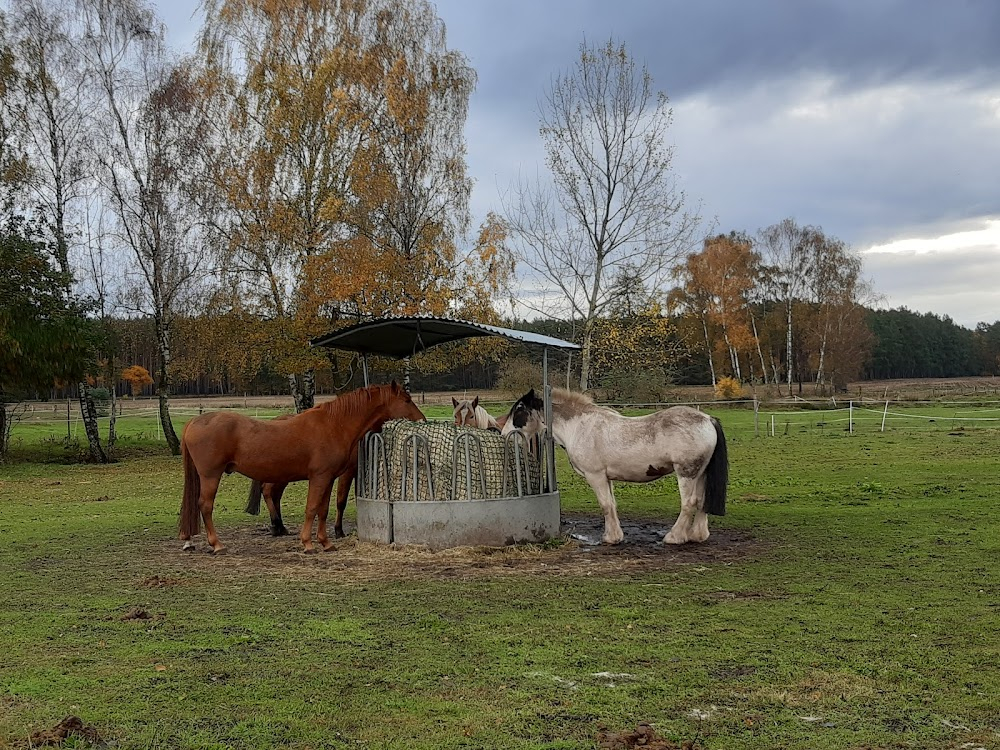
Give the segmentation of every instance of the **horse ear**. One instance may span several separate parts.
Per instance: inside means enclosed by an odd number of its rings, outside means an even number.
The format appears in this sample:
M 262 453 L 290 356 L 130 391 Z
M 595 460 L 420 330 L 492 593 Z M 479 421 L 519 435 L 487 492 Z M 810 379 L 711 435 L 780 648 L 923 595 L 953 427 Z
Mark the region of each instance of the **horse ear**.
M 533 387 L 525 396 L 523 400 L 527 402 L 535 401 L 535 395 Z
M 452 397 L 453 408 L 457 408 L 458 406 L 458 402 L 456 398 L 454 397 Z
M 390 386 L 391 391 L 397 391 L 399 390 L 399 386 L 396 380 L 392 379 Z
M 472 407 L 474 411 L 478 406 L 479 402 L 479 398 L 477 395 L 472 402 Z

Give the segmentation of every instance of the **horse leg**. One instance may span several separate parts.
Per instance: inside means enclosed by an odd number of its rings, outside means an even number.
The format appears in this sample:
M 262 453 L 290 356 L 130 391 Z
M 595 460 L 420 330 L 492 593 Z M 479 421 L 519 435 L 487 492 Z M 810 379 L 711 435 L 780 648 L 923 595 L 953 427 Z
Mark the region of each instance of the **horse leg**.
M 321 501 L 317 516 L 317 540 L 319 544 L 324 551 L 329 551 L 335 547 L 328 537 L 327 526 L 333 482 L 330 485 Z
M 693 478 L 678 474 L 678 486 L 681 503 L 680 513 L 672 528 L 665 536 L 663 542 L 667 544 L 682 544 L 691 541 L 702 542 L 708 538 L 707 516 L 700 510 L 704 501 L 705 485 L 705 479 L 704 475 Z M 699 522 L 698 515 L 706 517 L 704 522 Z
M 214 554 L 218 554 L 224 552 L 226 548 L 221 542 L 215 529 L 212 516 L 214 508 L 214 503 L 221 477 L 202 477 L 199 505 L 205 528 L 208 542 L 211 546 Z
M 593 489 L 604 514 L 605 528 L 602 540 L 605 544 L 618 544 L 625 538 L 618 518 L 612 483 L 604 473 L 591 473 L 583 475 Z
M 315 552 L 312 542 L 312 532 L 313 520 L 322 514 L 322 519 L 317 530 L 320 543 L 326 548 L 329 543 L 326 533 L 326 518 L 329 508 L 329 501 L 334 479 L 330 477 L 320 476 L 312 476 L 309 481 L 304 523 L 300 534 L 300 538 L 305 552 Z
M 289 533 L 282 520 L 280 503 L 283 493 L 287 486 L 287 483 L 270 483 L 263 485 L 262 492 L 264 500 L 267 506 L 271 522 L 271 536 L 283 536 Z
M 356 471 L 350 470 L 342 475 L 338 480 L 337 485 L 336 514 L 334 530 L 335 534 L 335 538 L 344 538 L 345 534 L 343 530 L 343 517 L 348 501 L 351 485 L 355 477 Z

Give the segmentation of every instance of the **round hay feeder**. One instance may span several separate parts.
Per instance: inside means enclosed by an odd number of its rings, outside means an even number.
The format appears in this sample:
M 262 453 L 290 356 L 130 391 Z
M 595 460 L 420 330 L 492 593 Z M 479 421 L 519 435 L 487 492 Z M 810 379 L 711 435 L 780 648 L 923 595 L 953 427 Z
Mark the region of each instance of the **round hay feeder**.
M 500 546 L 528 542 L 541 542 L 559 535 L 560 507 L 555 468 L 554 440 L 548 430 L 531 442 L 517 429 L 503 438 L 495 432 L 459 427 L 447 422 L 387 422 L 380 433 L 371 433 L 359 444 L 357 477 L 355 483 L 358 537 L 364 541 L 425 545 L 435 549 L 463 546 Z M 576 344 L 532 333 L 448 319 L 421 316 L 383 319 L 357 325 L 314 340 L 312 344 L 398 358 L 410 356 L 438 344 L 475 336 L 495 336 L 542 346 L 544 391 L 547 422 L 551 418 L 550 390 L 547 381 L 547 347 L 578 349 Z

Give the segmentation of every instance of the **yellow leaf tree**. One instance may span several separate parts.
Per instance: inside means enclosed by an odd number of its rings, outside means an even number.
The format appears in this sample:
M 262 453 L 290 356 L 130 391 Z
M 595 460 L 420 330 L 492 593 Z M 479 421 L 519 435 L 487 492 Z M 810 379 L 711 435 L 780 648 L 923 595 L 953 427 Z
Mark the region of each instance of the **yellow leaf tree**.
M 289 371 L 293 393 L 299 390 L 296 371 L 308 375 L 320 361 L 303 346 L 308 338 L 338 325 L 377 315 L 448 312 L 454 304 L 455 279 L 466 256 L 459 252 L 469 220 L 468 199 L 471 185 L 465 167 L 464 123 L 475 76 L 464 57 L 445 46 L 445 29 L 429 1 L 421 0 L 208 0 L 199 50 L 205 117 L 219 125 L 207 168 L 210 177 L 203 201 L 225 246 L 221 267 L 240 301 L 274 322 L 272 346 L 278 365 Z

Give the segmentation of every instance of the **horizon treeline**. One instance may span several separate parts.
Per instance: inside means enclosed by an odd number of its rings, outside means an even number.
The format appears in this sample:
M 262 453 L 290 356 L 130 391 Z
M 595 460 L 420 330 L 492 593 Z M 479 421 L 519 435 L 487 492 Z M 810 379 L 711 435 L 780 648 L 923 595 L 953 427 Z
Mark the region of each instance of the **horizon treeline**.
M 864 321 L 871 333 L 871 348 L 855 380 L 1000 376 L 1000 321 L 970 329 L 957 324 L 947 316 L 915 312 L 902 307 L 890 310 L 864 310 Z M 234 352 L 247 366 L 251 358 L 240 355 L 235 337 L 228 340 L 225 322 L 204 317 L 183 320 L 176 358 L 178 373 L 173 392 L 179 396 L 214 395 L 288 395 L 287 379 L 265 356 L 256 366 L 233 367 Z M 474 341 L 416 357 L 411 377 L 414 391 L 449 390 L 490 390 L 498 387 L 527 388 L 541 373 L 541 353 L 531 348 L 492 342 L 490 351 L 483 352 L 483 341 Z M 670 346 L 676 359 L 668 366 L 670 378 L 662 378 L 662 385 L 703 385 L 712 382 L 704 344 L 696 339 L 686 346 L 676 337 Z M 151 319 L 115 320 L 122 360 L 148 369 L 154 366 L 157 356 Z M 651 377 L 648 367 L 621 367 L 616 379 L 607 377 L 615 371 L 599 370 L 603 385 L 597 386 L 616 396 L 648 397 L 657 394 L 648 387 L 660 377 Z M 363 385 L 360 365 L 348 358 L 346 367 L 340 359 L 336 367 L 321 368 L 317 374 L 317 393 L 331 394 Z M 555 319 L 507 319 L 502 325 L 576 341 L 581 326 Z M 550 351 L 550 365 L 556 385 L 565 385 L 566 365 L 577 366 L 563 351 Z M 372 358 L 369 371 L 373 382 L 398 376 L 399 364 Z M 672 332 L 695 326 L 695 319 L 667 318 Z M 635 379 L 647 385 L 630 388 L 621 383 L 622 372 L 636 372 Z M 115 385 L 119 396 L 131 393 L 129 382 L 119 379 Z M 156 389 L 148 384 L 139 393 L 151 397 Z M 207 333 L 213 343 L 201 342 L 202 331 Z M 792 383 L 815 383 L 813 376 Z M 64 395 L 64 391 L 55 388 L 50 395 Z M 599 346 L 606 362 L 609 353 Z

